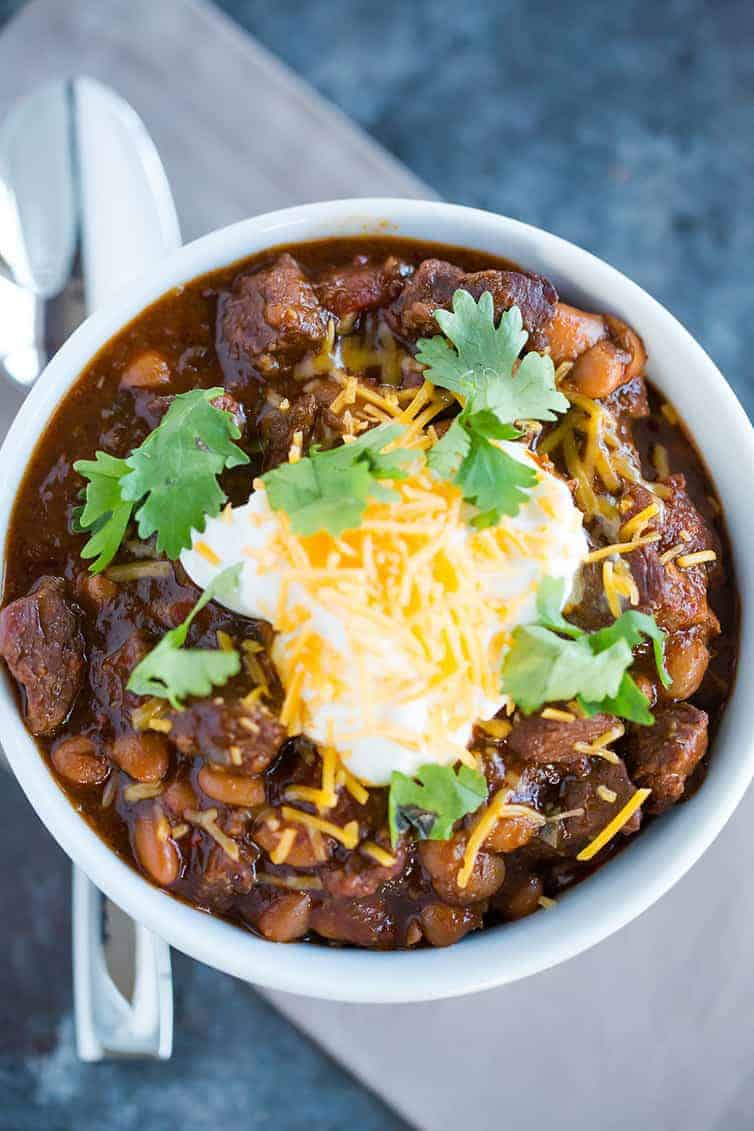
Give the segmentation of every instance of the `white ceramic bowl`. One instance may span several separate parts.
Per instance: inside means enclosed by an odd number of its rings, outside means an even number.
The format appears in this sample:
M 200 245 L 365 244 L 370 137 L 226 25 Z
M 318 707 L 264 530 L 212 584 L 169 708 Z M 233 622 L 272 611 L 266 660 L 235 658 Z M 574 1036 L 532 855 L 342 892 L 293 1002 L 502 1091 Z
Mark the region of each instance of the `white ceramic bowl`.
M 569 302 L 618 315 L 634 326 L 647 344 L 651 380 L 678 406 L 703 453 L 725 507 L 743 605 L 740 661 L 736 687 L 716 739 L 708 777 L 697 795 L 656 822 L 615 859 L 589 879 L 563 895 L 555 910 L 473 935 L 451 949 L 385 953 L 270 943 L 181 903 L 151 885 L 118 858 L 81 819 L 54 780 L 23 725 L 7 677 L 0 682 L 0 734 L 11 766 L 37 813 L 67 853 L 112 900 L 175 947 L 204 962 L 257 985 L 333 1000 L 372 1002 L 404 1002 L 456 996 L 497 986 L 543 970 L 592 946 L 643 912 L 690 868 L 727 822 L 754 774 L 752 711 L 746 689 L 751 687 L 754 650 L 754 510 L 750 501 L 754 474 L 754 437 L 747 417 L 715 365 L 671 314 L 631 281 L 594 256 L 546 232 L 497 215 L 443 203 L 376 199 L 313 204 L 260 216 L 218 231 L 182 248 L 105 310 L 88 319 L 53 359 L 21 409 L 0 451 L 0 535 L 4 544 L 12 504 L 31 451 L 56 406 L 100 347 L 145 307 L 170 288 L 273 245 L 339 235 L 394 234 L 474 248 L 502 255 L 551 278 Z

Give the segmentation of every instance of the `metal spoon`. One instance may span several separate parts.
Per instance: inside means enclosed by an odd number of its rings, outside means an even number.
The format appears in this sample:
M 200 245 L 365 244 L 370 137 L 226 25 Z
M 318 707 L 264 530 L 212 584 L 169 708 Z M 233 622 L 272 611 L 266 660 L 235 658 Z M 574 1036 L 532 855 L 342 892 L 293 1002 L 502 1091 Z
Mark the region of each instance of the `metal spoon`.
M 46 302 L 61 293 L 71 274 L 77 240 L 77 211 L 73 161 L 71 95 L 70 83 L 55 83 L 39 88 L 17 103 L 0 127 L 0 254 L 4 268 L 0 280 L 0 362 L 9 378 L 27 385 L 36 379 L 47 360 L 44 311 Z
M 82 78 L 42 87 L 15 105 L 0 129 L 0 373 L 25 386 L 36 380 L 55 345 L 54 332 L 65 338 L 84 316 L 84 294 L 87 313 L 104 303 L 116 291 L 181 243 L 175 208 L 161 162 L 147 131 L 131 107 L 113 92 L 92 79 Z M 167 1058 L 172 1050 L 172 987 L 168 945 L 107 902 L 80 869 L 74 867 L 73 902 L 74 996 L 78 1053 L 86 1061 L 121 1055 Z

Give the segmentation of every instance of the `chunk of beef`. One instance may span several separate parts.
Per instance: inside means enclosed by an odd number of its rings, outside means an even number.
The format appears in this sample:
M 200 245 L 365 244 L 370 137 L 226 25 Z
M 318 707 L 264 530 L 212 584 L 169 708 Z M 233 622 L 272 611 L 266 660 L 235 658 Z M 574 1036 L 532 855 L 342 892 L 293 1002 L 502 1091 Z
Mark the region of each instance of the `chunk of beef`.
M 508 737 L 508 748 L 524 762 L 551 763 L 578 761 L 584 754 L 574 750 L 576 743 L 591 743 L 617 723 L 614 716 L 599 714 L 588 718 L 576 718 L 571 722 L 547 719 L 537 715 L 517 718 Z
M 650 411 L 646 384 L 642 376 L 637 376 L 622 384 L 605 398 L 605 406 L 617 420 L 619 424 L 649 417 Z
M 407 856 L 406 846 L 400 842 L 395 850 L 391 850 L 388 834 L 384 833 L 375 837 L 378 844 L 393 855 L 395 861 L 391 864 L 382 864 L 372 858 L 351 852 L 344 865 L 324 872 L 322 877 L 325 889 L 329 894 L 338 898 L 351 899 L 374 895 L 384 884 L 400 875 L 405 868 Z
M 121 645 L 111 650 L 100 648 L 92 649 L 89 670 L 89 682 L 97 705 L 96 712 L 98 720 L 101 724 L 108 720 L 118 733 L 124 729 L 130 730 L 130 719 L 125 715 L 138 706 L 142 699 L 127 690 L 127 684 L 132 671 L 150 651 L 150 644 L 142 633 L 137 630 L 129 634 Z
M 390 315 L 390 320 L 397 333 L 406 341 L 413 341 L 420 337 L 438 334 L 439 328 L 432 314 L 437 308 L 449 309 L 454 291 L 460 288 L 469 291 L 476 300 L 486 291 L 492 294 L 496 317 L 513 305 L 517 305 L 521 311 L 524 325 L 530 335 L 528 348 L 540 349 L 545 347 L 544 328 L 552 317 L 558 295 L 550 281 L 538 275 L 498 269 L 467 273 L 457 266 L 441 260 L 430 259 L 422 262 L 412 277 L 406 282 L 402 292 L 394 303 Z
M 286 867 L 309 870 L 328 861 L 333 854 L 335 843 L 333 839 L 309 828 L 284 820 L 279 809 L 270 808 L 263 811 L 256 820 L 252 834 L 254 842 L 269 856 L 278 848 L 283 837 L 291 830 L 295 835 L 285 858 Z
M 327 318 L 312 285 L 292 256 L 285 252 L 270 266 L 236 278 L 231 291 L 220 295 L 216 331 L 216 349 L 230 390 L 242 389 L 261 374 L 274 373 L 280 364 L 293 362 L 322 341 L 326 330 Z
M 396 298 L 404 284 L 402 266 L 397 258 L 391 256 L 381 265 L 369 264 L 364 256 L 357 256 L 351 265 L 332 268 L 323 273 L 315 284 L 315 289 L 324 307 L 340 319 L 374 310 L 386 305 Z
M 194 898 L 199 905 L 221 912 L 227 911 L 237 897 L 248 894 L 255 881 L 254 862 L 242 844 L 239 851 L 239 860 L 232 859 L 220 845 L 208 840 L 206 851 L 197 884 L 194 890 Z
M 183 755 L 204 757 L 207 761 L 229 767 L 235 773 L 259 775 L 271 764 L 286 736 L 286 731 L 277 718 L 261 704 L 246 706 L 241 699 L 226 699 L 219 697 L 198 701 L 183 710 L 170 712 L 171 726 L 170 737 Z
M 396 921 L 382 895 L 377 895 L 362 899 L 338 900 L 329 899 L 312 907 L 310 922 L 311 929 L 324 938 L 376 949 L 385 949 L 402 945 L 403 940 L 398 937 Z
M 306 452 L 314 439 L 315 429 L 318 420 L 319 408 L 316 398 L 310 392 L 304 392 L 293 400 L 285 411 L 273 405 L 268 405 L 259 420 L 259 431 L 264 451 L 264 469 L 269 470 L 287 461 L 295 433 L 300 431 L 302 440 L 302 450 Z
M 85 671 L 84 644 L 77 613 L 68 598 L 66 584 L 62 578 L 46 576 L 38 581 L 27 595 L 12 602 L 0 614 L 0 654 L 23 691 L 26 722 L 29 729 L 35 735 L 50 735 L 67 717 L 82 685 Z
M 527 348 L 541 351 L 547 347 L 545 328 L 551 317 L 558 299 L 557 291 L 548 279 L 539 275 L 515 271 L 495 270 L 487 270 L 465 275 L 462 284 L 463 289 L 468 290 L 477 301 L 486 290 L 492 294 L 496 318 L 504 311 L 515 305 L 520 309 L 524 327 L 529 333 Z
M 649 812 L 659 814 L 677 802 L 683 795 L 687 779 L 706 753 L 708 741 L 708 714 L 687 703 L 677 703 L 659 708 L 655 711 L 655 724 L 650 727 L 633 727 L 628 739 L 627 761 L 633 778 L 638 785 L 653 790 L 646 806 Z
M 706 549 L 713 549 L 719 558 L 720 546 L 717 536 L 709 529 L 687 494 L 683 475 L 673 475 L 663 482 L 671 491 L 670 497 L 662 502 L 661 513 L 647 525 L 645 533 L 659 532 L 659 540 L 640 547 L 625 557 L 638 589 L 641 610 L 654 614 L 661 627 L 672 633 L 697 627 L 706 638 L 717 633 L 720 626 L 708 603 L 708 568 L 705 564 L 685 568 L 673 560 L 662 562 L 665 552 L 681 547 L 680 557 Z M 657 500 L 646 488 L 632 485 L 624 495 L 623 523 Z
M 567 777 L 561 785 L 560 805 L 563 812 L 582 810 L 581 814 L 565 818 L 560 825 L 557 844 L 558 849 L 567 855 L 576 855 L 602 831 L 627 803 L 636 790 L 623 761 L 613 764 L 603 760 L 591 762 L 587 775 L 580 777 Z M 630 835 L 638 831 L 641 821 L 641 813 L 639 809 L 621 829 L 622 835 Z
M 462 284 L 464 273 L 460 267 L 442 260 L 428 259 L 422 262 L 414 273 L 406 282 L 403 290 L 390 311 L 389 319 L 397 333 L 409 342 L 424 336 L 431 336 L 439 333 L 439 327 L 433 316 L 434 310 L 440 307 L 446 309 L 450 307 L 453 294 Z
M 290 450 L 296 434 L 300 433 L 302 450 L 304 454 L 313 443 L 328 448 L 341 439 L 344 429 L 343 418 L 330 411 L 330 406 L 342 390 L 336 382 L 322 378 L 307 383 L 306 390 L 292 400 L 284 407 L 268 404 L 259 418 L 258 425 L 264 451 L 264 469 L 269 470 L 288 460 Z

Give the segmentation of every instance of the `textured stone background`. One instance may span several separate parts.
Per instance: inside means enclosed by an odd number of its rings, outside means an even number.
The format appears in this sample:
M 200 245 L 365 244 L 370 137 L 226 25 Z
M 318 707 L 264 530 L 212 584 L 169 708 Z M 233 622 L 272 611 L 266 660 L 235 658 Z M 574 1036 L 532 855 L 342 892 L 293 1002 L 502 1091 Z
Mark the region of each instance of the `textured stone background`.
M 752 284 L 754 152 L 754 8 L 748 0 L 636 0 L 629 2 L 534 0 L 380 0 L 221 0 L 221 6 L 447 198 L 499 210 L 550 229 L 596 252 L 630 275 L 674 311 L 715 358 L 751 411 L 754 407 L 754 324 L 746 291 Z M 73 1050 L 69 964 L 68 866 L 10 779 L 3 776 L 0 809 L 5 857 L 0 890 L 0 920 L 6 960 L 0 965 L 0 1131 L 91 1131 L 105 1127 L 121 1131 L 177 1125 L 186 1131 L 226 1125 L 317 1130 L 356 1125 L 363 1131 L 381 1131 L 403 1125 L 251 993 L 211 970 L 174 956 L 177 993 L 176 1055 L 169 1065 L 78 1065 Z M 20 7 L 19 0 L 0 0 L 0 21 Z

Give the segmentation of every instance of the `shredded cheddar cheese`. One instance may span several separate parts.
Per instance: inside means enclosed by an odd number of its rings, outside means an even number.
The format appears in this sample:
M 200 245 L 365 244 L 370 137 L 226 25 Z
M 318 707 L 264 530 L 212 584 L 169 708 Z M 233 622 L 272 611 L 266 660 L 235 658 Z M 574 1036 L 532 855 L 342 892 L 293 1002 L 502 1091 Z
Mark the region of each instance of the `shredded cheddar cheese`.
M 360 851 L 373 859 L 383 867 L 390 868 L 396 864 L 397 858 L 392 854 L 372 841 L 364 841 L 360 847 Z
M 552 510 L 563 489 L 553 477 L 541 475 L 532 500 L 533 522 L 524 526 L 510 519 L 479 530 L 469 526 L 460 487 L 416 465 L 409 476 L 392 484 L 401 502 L 369 500 L 359 525 L 334 536 L 323 530 L 312 536 L 296 535 L 285 512 L 277 511 L 264 544 L 244 549 L 261 573 L 272 569 L 281 578 L 271 619 L 277 632 L 272 653 L 285 693 L 279 718 L 292 734 L 309 733 L 322 745 L 334 745 L 312 730 L 312 719 L 326 714 L 329 705 L 345 700 L 359 705 L 345 724 L 339 722 L 338 753 L 349 770 L 349 750 L 367 735 L 418 750 L 431 749 L 445 765 L 460 760 L 473 769 L 478 765 L 464 744 L 450 738 L 480 714 L 479 702 L 500 702 L 499 673 L 520 608 L 534 602 L 535 579 L 497 597 L 485 579 L 505 575 L 519 555 L 535 563 L 552 554 Z M 426 381 L 406 404 L 385 402 L 422 430 L 427 418 L 446 403 Z M 419 698 L 433 702 L 418 731 L 396 725 L 396 709 Z M 289 798 L 312 802 L 321 814 L 334 804 L 332 771 L 318 793 L 289 793 Z M 402 657 L 400 665 L 386 660 L 375 679 L 375 640 L 391 641 L 391 654 Z M 511 724 L 498 718 L 481 726 L 493 738 L 505 738 Z M 320 626 L 327 616 L 338 623 L 338 640 Z M 246 656 L 247 669 L 252 670 L 253 657 Z M 361 795 L 351 781 L 348 791 Z M 341 656 L 350 656 L 345 670 Z
M 651 519 L 658 515 L 659 511 L 659 507 L 657 503 L 652 503 L 634 516 L 623 525 L 620 532 L 621 539 L 625 541 L 641 535 Z
M 274 865 L 284 864 L 296 840 L 296 830 L 291 828 L 286 828 L 280 834 L 277 843 L 270 853 L 270 859 Z
M 284 820 L 296 822 L 310 827 L 330 836 L 344 845 L 348 850 L 357 847 L 359 836 L 358 825 L 357 821 L 351 821 L 343 827 L 338 826 L 328 821 L 288 806 L 283 806 L 281 812 Z
M 504 817 L 524 817 L 528 820 L 540 825 L 545 823 L 545 818 L 535 810 L 527 806 L 510 803 L 511 791 L 505 788 L 496 793 L 474 825 L 469 836 L 462 863 L 457 876 L 457 885 L 462 890 L 466 888 L 471 877 L 477 857 L 487 838 L 494 830 L 500 819 Z
M 609 823 L 577 856 L 578 861 L 585 862 L 590 860 L 615 837 L 641 806 L 650 794 L 652 790 L 644 788 L 636 791 L 627 803 Z
M 258 884 L 290 889 L 296 891 L 322 890 L 322 880 L 317 876 L 311 874 L 307 875 L 283 876 L 263 872 L 257 874 L 256 880 Z
M 715 562 L 718 559 L 716 553 L 712 550 L 704 550 L 691 554 L 678 556 L 676 559 L 676 565 L 681 568 L 685 569 L 698 565 Z
M 216 566 L 221 565 L 221 559 L 211 547 L 203 540 L 198 539 L 193 544 L 194 550 L 202 556 L 210 564 Z
M 653 533 L 628 542 L 617 543 L 599 548 L 589 553 L 584 560 L 588 563 L 600 561 L 614 554 L 620 554 L 629 553 L 642 546 L 658 541 L 660 537 L 659 533 Z
M 240 860 L 239 845 L 221 829 L 217 822 L 218 811 L 215 807 L 204 810 L 185 810 L 183 814 L 185 820 L 194 825 L 203 829 L 225 852 L 228 856 L 236 862 Z
M 557 708 L 545 707 L 541 712 L 541 717 L 545 719 L 567 723 L 571 723 L 575 721 L 576 717 L 572 712 L 562 710 Z

